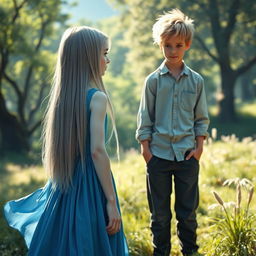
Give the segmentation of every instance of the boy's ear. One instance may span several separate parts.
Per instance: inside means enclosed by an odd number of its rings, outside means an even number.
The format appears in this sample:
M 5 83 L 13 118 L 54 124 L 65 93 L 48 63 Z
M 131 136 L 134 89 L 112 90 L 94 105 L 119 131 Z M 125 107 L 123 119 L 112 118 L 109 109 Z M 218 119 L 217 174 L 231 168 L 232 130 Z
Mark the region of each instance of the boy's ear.
M 189 41 L 185 43 L 186 45 L 186 49 L 187 51 L 190 47 L 192 43 L 191 39 L 190 41 Z

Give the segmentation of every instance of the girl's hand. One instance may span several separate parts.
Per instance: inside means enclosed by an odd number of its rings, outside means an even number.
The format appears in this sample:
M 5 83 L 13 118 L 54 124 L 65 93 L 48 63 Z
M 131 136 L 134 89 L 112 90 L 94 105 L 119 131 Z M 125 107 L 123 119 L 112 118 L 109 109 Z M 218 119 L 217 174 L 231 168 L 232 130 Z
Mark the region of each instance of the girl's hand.
M 107 232 L 109 235 L 113 235 L 119 231 L 121 227 L 121 217 L 117 207 L 115 201 L 108 201 L 107 204 L 107 212 L 109 220 L 108 225 L 106 228 Z

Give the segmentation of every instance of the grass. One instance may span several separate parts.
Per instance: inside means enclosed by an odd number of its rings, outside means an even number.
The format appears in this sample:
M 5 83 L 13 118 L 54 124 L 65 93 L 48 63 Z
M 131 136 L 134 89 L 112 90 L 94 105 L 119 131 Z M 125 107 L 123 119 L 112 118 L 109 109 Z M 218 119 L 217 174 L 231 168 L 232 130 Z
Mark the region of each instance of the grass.
M 228 201 L 236 196 L 236 188 L 222 185 L 225 180 L 238 177 L 249 179 L 254 185 L 256 182 L 256 141 L 247 138 L 241 141 L 237 138 L 233 136 L 223 137 L 221 141 L 216 141 L 210 138 L 206 144 L 204 153 L 201 160 L 200 183 L 200 205 L 198 211 L 198 242 L 200 246 L 200 253 L 208 254 L 212 239 L 212 218 L 220 216 L 219 209 L 208 209 L 215 201 L 211 191 L 216 191 L 222 197 L 223 201 Z M 124 226 L 129 245 L 131 255 L 136 256 L 150 255 L 152 251 L 149 223 L 150 218 L 146 199 L 145 174 L 145 164 L 142 158 L 135 150 L 131 150 L 123 157 L 120 163 L 113 162 L 112 167 L 117 185 L 122 212 Z M 30 193 L 39 187 L 44 185 L 46 178 L 44 171 L 40 165 L 29 165 L 0 161 L 0 177 L 1 181 L 0 194 L 0 208 L 8 200 L 21 197 Z M 7 226 L 4 219 L 1 210 L 0 221 L 0 255 L 26 255 L 26 249 L 22 238 L 19 233 Z M 172 222 L 172 256 L 180 256 L 180 250 L 175 230 L 176 221 L 174 216 Z M 255 215 L 256 203 L 254 199 L 251 203 L 252 214 Z

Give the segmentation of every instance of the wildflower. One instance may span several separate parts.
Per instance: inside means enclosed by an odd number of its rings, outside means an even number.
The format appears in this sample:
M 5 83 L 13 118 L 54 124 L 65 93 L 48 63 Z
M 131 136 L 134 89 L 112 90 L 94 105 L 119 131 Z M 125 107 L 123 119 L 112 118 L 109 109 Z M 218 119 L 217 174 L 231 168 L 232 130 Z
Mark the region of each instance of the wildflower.
M 240 209 L 241 199 L 242 198 L 241 193 L 241 187 L 239 182 L 237 185 L 237 201 L 236 208 L 239 210 Z
M 249 206 L 250 203 L 252 199 L 254 191 L 254 187 L 251 187 L 250 191 L 249 192 L 248 202 L 247 205 Z
M 215 198 L 219 203 L 220 205 L 224 207 L 224 202 L 223 201 L 218 194 L 214 191 L 213 193 Z

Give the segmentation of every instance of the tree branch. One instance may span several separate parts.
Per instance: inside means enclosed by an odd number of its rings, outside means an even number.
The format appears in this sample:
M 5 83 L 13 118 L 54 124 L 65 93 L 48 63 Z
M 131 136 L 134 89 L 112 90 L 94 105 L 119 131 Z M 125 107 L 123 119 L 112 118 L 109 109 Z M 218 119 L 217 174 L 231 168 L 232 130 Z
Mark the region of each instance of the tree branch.
M 240 22 L 243 24 L 249 24 L 255 22 L 256 19 L 254 18 L 250 19 Z
M 30 66 L 29 66 L 25 81 L 24 92 L 24 98 L 25 102 L 28 94 L 28 93 L 30 85 L 30 82 L 32 75 L 34 67 L 33 63 L 32 65 L 31 63 Z M 39 50 L 43 40 L 45 33 L 45 29 L 49 21 L 48 19 L 47 21 L 43 22 L 42 20 L 41 26 L 39 39 L 37 45 L 35 47 L 34 54 L 36 54 Z
M 22 106 L 22 112 L 24 112 L 24 109 L 25 105 L 29 92 L 29 90 L 31 86 L 31 80 L 34 68 L 34 64 L 32 63 L 31 63 L 28 69 L 25 81 L 23 97 Z M 43 16 L 40 14 L 39 14 L 42 20 L 41 26 L 39 39 L 36 45 L 34 50 L 34 54 L 37 54 L 40 48 L 45 34 L 45 30 L 47 26 L 47 25 L 50 21 L 50 17 L 48 20 L 44 21 L 43 20 Z
M 248 70 L 255 64 L 256 64 L 256 56 L 254 56 L 251 60 L 244 65 L 239 68 L 235 71 L 237 75 L 238 76 L 242 74 Z
M 211 53 L 209 49 L 203 41 L 199 36 L 195 36 L 195 40 L 196 38 L 197 40 L 201 45 L 202 47 L 211 58 L 218 63 L 220 63 L 220 61 L 218 57 Z
M 44 93 L 44 92 L 47 87 L 46 83 L 44 83 L 40 85 L 40 89 L 41 87 L 39 94 L 39 95 L 36 101 L 35 107 L 32 109 L 31 110 L 29 114 L 28 124 L 29 123 L 31 123 L 35 113 L 37 112 L 41 105 L 42 100 Z
M 30 82 L 32 75 L 34 66 L 32 65 L 34 64 L 30 64 L 29 68 L 28 69 L 25 81 L 24 90 L 23 92 L 24 100 L 22 104 L 22 108 L 24 109 L 25 102 L 27 98 L 29 92 L 30 84 L 31 86 Z
M 50 16 L 47 20 L 43 21 L 43 17 L 44 16 L 40 15 L 42 20 L 39 39 L 35 49 L 35 51 L 36 53 L 39 49 L 41 45 L 45 34 L 45 30 L 47 26 L 50 22 L 51 21 L 51 17 Z
M 24 0 L 18 7 L 16 0 L 13 0 L 14 7 L 15 11 L 15 13 L 12 19 L 12 24 L 14 24 L 19 15 L 19 12 L 20 10 L 24 5 L 27 1 L 28 0 Z
M 8 63 L 8 59 L 9 53 L 8 49 L 3 49 L 5 48 L 0 47 L 1 55 L 0 76 L 0 92 L 2 88 L 2 80 L 4 76 L 5 69 Z
M 41 125 L 42 120 L 41 119 L 35 123 L 34 126 L 33 125 L 31 129 L 29 129 L 28 133 L 30 137 L 36 129 Z
M 17 112 L 19 113 L 20 122 L 21 121 L 24 126 L 26 123 L 25 117 L 24 115 L 24 111 L 23 111 L 21 106 L 22 106 L 24 100 L 23 97 L 22 93 L 19 88 L 16 82 L 7 75 L 5 71 L 4 70 L 4 74 L 3 72 L 4 77 L 9 84 L 13 87 L 15 92 L 16 92 L 18 100 L 18 108 Z
M 211 22 L 213 24 L 214 24 L 216 25 L 211 27 L 213 28 L 216 28 L 217 30 L 221 30 L 220 19 L 219 10 L 216 0 L 210 0 L 209 3 L 209 10 L 208 12 L 210 16 Z M 214 31 L 217 32 L 219 31 Z
M 223 30 L 220 24 L 220 19 L 219 8 L 217 3 L 216 0 L 209 0 L 209 14 L 211 26 L 213 39 L 214 39 L 216 48 L 219 55 L 221 55 L 223 43 L 223 38 L 220 36 L 223 34 Z
M 17 95 L 17 97 L 21 97 L 22 95 L 20 90 L 16 82 L 9 77 L 6 73 L 7 72 L 3 71 L 3 75 L 7 82 L 8 81 L 9 83 L 13 88 Z
M 240 4 L 240 1 L 238 0 L 233 0 L 233 2 L 230 7 L 228 13 L 229 11 L 229 16 L 227 25 L 225 29 L 224 28 L 224 33 L 223 35 L 225 39 L 225 41 L 229 42 L 230 38 L 235 26 L 236 22 L 236 17 L 238 13 Z
M 0 123 L 1 121 L 1 119 L 6 117 L 8 115 L 8 111 L 6 106 L 6 102 L 4 96 L 0 90 L 0 116 L 3 118 L 0 118 Z

